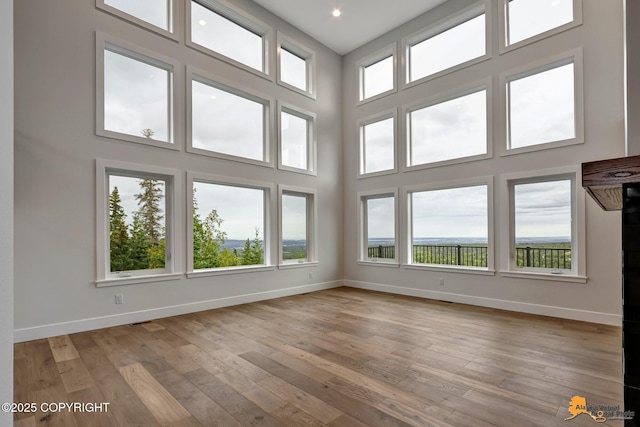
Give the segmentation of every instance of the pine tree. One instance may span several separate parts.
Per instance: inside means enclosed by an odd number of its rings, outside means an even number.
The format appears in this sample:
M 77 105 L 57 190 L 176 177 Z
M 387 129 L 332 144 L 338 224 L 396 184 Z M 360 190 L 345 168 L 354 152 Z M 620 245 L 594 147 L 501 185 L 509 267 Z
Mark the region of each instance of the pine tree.
M 262 244 L 262 242 L 259 238 L 259 230 L 257 227 L 255 230 L 255 237 L 252 242 L 248 237 L 247 239 L 241 253 L 241 265 L 259 265 L 264 264 L 264 254 Z
M 142 191 L 134 196 L 138 202 L 139 207 L 138 212 L 142 226 L 148 237 L 151 245 L 155 245 L 159 244 L 160 240 L 163 236 L 163 228 L 161 222 L 164 217 L 160 209 L 159 203 L 163 196 L 163 191 L 159 181 L 151 179 L 143 179 L 138 182 Z
M 220 228 L 223 221 L 219 216 L 215 209 L 211 211 L 203 222 L 198 214 L 198 207 L 194 188 L 193 205 L 193 251 L 194 269 L 200 269 L 221 267 L 223 263 L 234 262 L 233 255 L 221 254 L 221 246 L 225 243 L 227 236 Z
M 109 197 L 110 240 L 110 271 L 114 272 L 119 271 L 124 271 L 128 269 L 129 243 L 128 229 L 126 225 L 126 214 L 121 204 L 121 200 L 118 189 L 115 186 Z
M 152 246 L 146 230 L 144 226 L 144 223 L 139 212 L 134 213 L 131 235 L 129 242 L 129 254 L 128 259 L 129 261 L 127 270 L 141 270 L 149 268 L 149 250 Z

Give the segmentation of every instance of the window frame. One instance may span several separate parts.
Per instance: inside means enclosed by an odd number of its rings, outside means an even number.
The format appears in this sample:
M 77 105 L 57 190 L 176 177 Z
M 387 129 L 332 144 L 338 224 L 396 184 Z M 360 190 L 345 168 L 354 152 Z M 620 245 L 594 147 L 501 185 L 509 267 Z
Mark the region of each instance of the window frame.
M 278 269 L 298 268 L 318 265 L 317 218 L 317 193 L 316 189 L 278 184 L 278 223 L 279 227 L 278 250 Z M 282 199 L 284 195 L 290 195 L 307 198 L 306 199 L 307 257 L 305 261 L 287 262 L 283 259 L 283 206 Z
M 251 89 L 233 83 L 221 77 L 196 68 L 192 66 L 187 66 L 186 95 L 186 103 L 187 121 L 186 132 L 187 138 L 186 151 L 190 153 L 231 161 L 244 163 L 271 168 L 274 166 L 272 151 L 272 142 L 274 139 L 273 130 L 274 99 L 269 96 L 265 96 Z M 263 115 L 263 160 L 258 160 L 230 154 L 199 148 L 193 146 L 193 87 L 192 82 L 195 80 L 200 83 L 261 104 L 264 106 Z
M 286 171 L 304 174 L 313 176 L 317 176 L 317 114 L 282 101 L 278 100 L 277 105 L 277 132 L 278 154 L 278 169 Z M 283 164 L 282 143 L 282 112 L 296 116 L 307 121 L 307 168 L 303 169 Z
M 399 251 L 401 247 L 399 240 L 400 239 L 399 230 L 400 230 L 399 201 L 398 197 L 399 191 L 397 187 L 384 189 L 367 191 L 362 191 L 357 193 L 357 212 L 358 216 L 357 233 L 358 250 L 357 259 L 357 264 L 365 266 L 377 266 L 399 268 L 402 254 Z M 376 258 L 368 258 L 368 235 L 367 231 L 368 225 L 368 219 L 366 205 L 367 200 L 386 198 L 394 197 L 394 237 L 395 243 L 394 248 L 395 258 L 391 260 L 387 261 Z
M 471 162 L 492 158 L 493 156 L 493 140 L 494 136 L 493 123 L 493 82 L 491 76 L 482 80 L 456 87 L 456 88 L 410 104 L 406 104 L 401 107 L 402 111 L 402 118 L 404 126 L 405 150 L 405 157 L 402 166 L 403 173 L 405 172 Z M 482 91 L 483 89 L 486 93 L 486 104 L 485 108 L 486 122 L 486 152 L 482 154 L 437 161 L 434 162 L 411 165 L 412 140 L 411 139 L 411 121 L 410 114 L 415 111 L 433 106 Z
M 493 55 L 492 39 L 493 29 L 493 11 L 490 0 L 481 0 L 469 6 L 453 13 L 421 30 L 401 39 L 401 61 L 402 67 L 401 71 L 403 76 L 401 83 L 402 91 L 428 81 L 447 75 L 490 59 Z M 410 79 L 410 75 L 411 47 L 433 37 L 441 34 L 484 13 L 485 17 L 485 54 L 456 65 L 412 81 Z
M 182 146 L 181 132 L 182 126 L 179 112 L 182 108 L 176 83 L 182 78 L 182 68 L 177 61 L 128 42 L 116 38 L 96 30 L 96 84 L 95 88 L 96 94 L 96 135 L 116 140 L 137 143 L 172 150 L 181 150 Z M 169 141 L 160 141 L 105 129 L 105 56 L 104 51 L 107 50 L 140 62 L 165 70 L 169 73 L 168 104 L 168 114 L 167 121 Z
M 219 0 L 185 0 L 185 42 L 186 46 L 238 68 L 256 75 L 271 81 L 273 81 L 270 48 L 273 44 L 273 28 L 248 13 L 225 1 Z M 198 43 L 192 40 L 192 16 L 191 9 L 192 1 L 208 9 L 214 13 L 259 36 L 262 38 L 262 53 L 263 69 L 259 70 Z
M 500 156 L 507 156 L 580 144 L 584 143 L 584 94 L 583 71 L 583 49 L 580 47 L 563 53 L 549 57 L 500 73 L 499 77 L 500 85 L 500 117 L 504 118 L 505 122 L 501 129 L 501 147 Z M 542 73 L 573 63 L 574 73 L 574 115 L 575 137 L 567 139 L 536 144 L 510 149 L 510 97 L 508 86 L 510 82 Z
M 182 242 L 179 238 L 178 225 L 182 223 L 182 210 L 176 207 L 183 205 L 182 189 L 182 176 L 179 170 L 140 164 L 100 159 L 96 159 L 96 278 L 95 283 L 97 287 L 103 287 L 155 282 L 180 279 L 183 275 L 183 269 Z M 110 273 L 109 226 L 109 204 L 108 199 L 110 194 L 108 174 L 137 178 L 154 177 L 166 180 L 165 191 L 165 243 L 166 247 L 165 252 L 166 262 L 164 271 L 150 270 L 145 275 L 145 270 L 140 270 L 116 277 Z
M 398 92 L 398 51 L 397 42 L 393 42 L 393 43 L 366 56 L 356 62 L 356 79 L 358 91 L 356 106 L 359 106 L 385 97 Z M 388 90 L 367 98 L 364 97 L 364 85 L 365 81 L 364 74 L 366 68 L 390 57 L 392 58 L 393 67 L 392 88 Z
M 498 22 L 499 40 L 499 53 L 503 54 L 553 36 L 579 26 L 583 24 L 583 13 L 582 0 L 572 0 L 573 4 L 573 20 L 567 23 L 527 38 L 512 44 L 507 44 L 508 38 L 507 32 L 509 27 L 508 4 L 510 0 L 499 0 L 499 18 Z
M 398 113 L 398 108 L 394 108 L 389 110 L 357 120 L 356 128 L 358 133 L 359 148 L 358 159 L 358 179 L 387 175 L 397 174 L 399 170 L 398 166 L 399 162 L 398 147 L 399 132 Z M 367 173 L 363 172 L 366 159 L 365 138 L 364 127 L 368 125 L 383 121 L 388 119 L 393 119 L 393 154 L 394 158 L 393 164 L 393 168 L 374 172 Z
M 316 98 L 316 83 L 317 79 L 316 54 L 313 50 L 296 41 L 292 38 L 279 31 L 276 34 L 277 74 L 276 83 L 281 86 L 315 100 Z M 307 90 L 304 90 L 288 83 L 281 79 L 282 70 L 281 53 L 283 49 L 296 56 L 304 60 L 306 65 L 306 80 Z
M 260 181 L 189 171 L 188 170 L 186 183 L 187 187 L 186 232 L 186 238 L 187 261 L 186 274 L 187 278 L 193 278 L 241 273 L 262 272 L 275 270 L 277 266 L 273 261 L 272 254 L 277 253 L 272 246 L 276 243 L 272 237 L 272 230 L 276 230 L 276 215 L 272 215 L 272 208 L 276 206 L 276 188 L 275 184 Z M 194 270 L 193 247 L 193 182 L 197 182 L 255 189 L 264 191 L 263 223 L 264 231 L 263 244 L 265 265 L 259 265 L 224 267 Z
M 495 220 L 494 211 L 494 176 L 484 176 L 473 178 L 424 184 L 410 185 L 402 188 L 402 198 L 405 204 L 406 209 L 405 220 L 407 225 L 405 239 L 405 258 L 403 258 L 402 267 L 408 269 L 436 271 L 441 272 L 445 271 L 469 274 L 486 275 L 495 276 L 495 250 L 494 227 Z M 411 195 L 414 193 L 470 187 L 482 186 L 483 184 L 487 189 L 487 268 L 479 267 L 437 264 L 429 264 L 413 263 L 413 212 Z
M 96 8 L 99 9 L 116 17 L 129 22 L 140 27 L 168 38 L 177 42 L 180 40 L 179 22 L 182 22 L 181 11 L 177 0 L 167 0 L 168 16 L 167 29 L 162 28 L 122 10 L 108 4 L 103 0 L 96 0 Z

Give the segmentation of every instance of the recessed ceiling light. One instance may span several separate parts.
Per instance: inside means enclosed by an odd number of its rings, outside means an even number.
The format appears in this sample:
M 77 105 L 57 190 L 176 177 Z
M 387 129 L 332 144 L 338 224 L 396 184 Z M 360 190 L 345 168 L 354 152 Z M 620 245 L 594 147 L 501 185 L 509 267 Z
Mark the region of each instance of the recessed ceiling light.
M 203 19 L 202 19 L 198 21 L 199 25 L 204 26 L 206 25 L 206 21 Z
M 332 14 L 334 17 L 338 17 L 341 16 L 341 12 L 339 8 L 338 10 L 337 8 L 333 10 Z

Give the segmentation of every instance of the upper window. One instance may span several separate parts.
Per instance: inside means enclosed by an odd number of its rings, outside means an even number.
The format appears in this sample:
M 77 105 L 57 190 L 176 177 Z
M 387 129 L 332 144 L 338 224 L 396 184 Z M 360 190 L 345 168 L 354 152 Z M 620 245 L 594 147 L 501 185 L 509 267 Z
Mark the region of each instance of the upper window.
M 267 41 L 269 29 L 263 24 L 241 12 L 224 5 L 214 0 L 191 0 L 190 15 L 190 45 L 220 55 L 222 59 L 230 59 L 236 64 L 241 64 L 243 68 L 255 72 L 268 74 L 267 59 Z
M 313 98 L 315 98 L 315 53 L 309 49 L 280 33 L 278 33 L 277 39 L 279 60 L 278 75 L 278 83 L 283 86 Z
M 487 155 L 488 151 L 489 130 L 487 108 L 487 89 L 483 87 L 480 91 L 476 88 L 470 93 L 455 97 L 447 96 L 443 102 L 441 97 L 436 101 L 407 108 L 406 118 L 407 122 L 408 155 L 407 166 L 412 167 L 416 166 L 458 161 L 458 159 L 472 159 Z
M 580 143 L 582 139 L 581 65 L 576 59 L 577 51 L 574 56 L 554 62 L 503 78 L 506 93 L 507 111 L 507 150 L 529 151 L 539 145 L 544 147 Z
M 280 186 L 280 228 L 281 232 L 280 247 L 280 267 L 287 265 L 301 265 L 316 261 L 315 220 L 315 191 L 306 189 Z
M 396 148 L 395 138 L 396 134 L 396 114 L 394 110 L 393 112 L 362 121 L 359 125 L 360 136 L 360 175 L 376 174 L 393 172 L 397 171 L 395 156 Z
M 398 257 L 397 232 L 397 208 L 396 204 L 397 194 L 396 189 L 389 192 L 368 192 L 358 193 L 360 209 L 359 217 L 360 221 L 359 229 L 360 233 L 360 261 L 364 262 L 385 263 L 397 264 Z
M 171 147 L 174 140 L 174 99 L 173 86 L 174 64 L 162 61 L 152 56 L 135 51 L 110 42 L 98 32 L 97 115 L 97 134 L 103 136 L 165 147 Z
M 437 75 L 460 65 L 469 65 L 475 60 L 486 59 L 488 50 L 487 26 L 486 17 L 485 2 L 467 9 L 456 16 L 448 19 L 419 34 L 407 38 L 404 43 L 407 57 L 406 68 L 406 83 L 409 84 L 428 77 Z
M 315 114 L 298 109 L 291 106 L 279 104 L 280 115 L 279 118 L 279 168 L 292 171 L 314 174 L 316 173 L 315 156 Z
M 359 100 L 360 102 L 378 98 L 393 92 L 396 90 L 396 44 L 392 45 L 359 61 L 357 65 L 358 69 L 359 89 Z
M 135 1 L 123 0 L 96 0 L 96 6 L 115 15 L 131 21 L 148 29 L 156 31 L 175 39 L 173 28 L 173 15 L 175 7 L 175 0 L 139 0 Z
M 189 113 L 191 118 L 190 129 L 190 144 L 189 151 L 234 160 L 246 161 L 261 164 L 268 161 L 268 145 L 270 101 L 199 75 L 191 74 L 191 100 Z

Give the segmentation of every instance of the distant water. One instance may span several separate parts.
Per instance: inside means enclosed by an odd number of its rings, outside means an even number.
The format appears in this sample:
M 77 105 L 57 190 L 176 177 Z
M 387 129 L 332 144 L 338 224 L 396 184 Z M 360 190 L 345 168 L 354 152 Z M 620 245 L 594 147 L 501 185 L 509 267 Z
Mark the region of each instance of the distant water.
M 232 251 L 235 249 L 239 251 L 243 249 L 246 243 L 246 240 L 228 239 L 220 248 L 227 248 Z M 285 248 L 290 247 L 294 248 L 299 247 L 306 247 L 306 240 L 302 239 L 298 240 L 287 239 L 283 241 L 283 247 Z M 253 242 L 253 239 L 250 239 L 250 242 Z
M 469 237 L 461 237 L 459 238 L 414 238 L 413 243 L 417 245 L 456 245 L 461 244 L 474 245 L 487 245 L 487 238 Z M 572 240 L 568 237 L 524 237 L 516 239 L 516 243 L 520 244 L 529 243 L 539 244 L 544 243 L 567 243 Z M 390 238 L 372 238 L 368 240 L 368 247 L 387 246 L 394 246 L 394 239 Z

